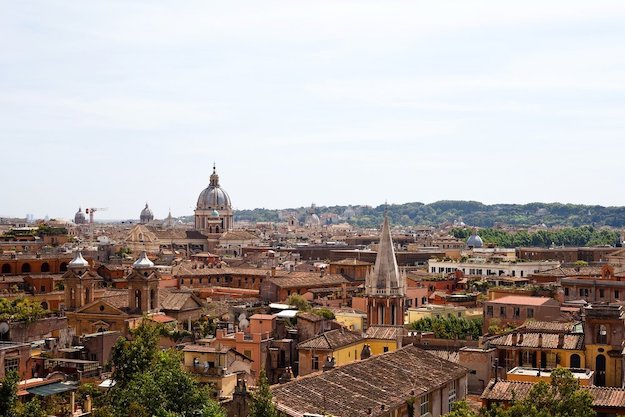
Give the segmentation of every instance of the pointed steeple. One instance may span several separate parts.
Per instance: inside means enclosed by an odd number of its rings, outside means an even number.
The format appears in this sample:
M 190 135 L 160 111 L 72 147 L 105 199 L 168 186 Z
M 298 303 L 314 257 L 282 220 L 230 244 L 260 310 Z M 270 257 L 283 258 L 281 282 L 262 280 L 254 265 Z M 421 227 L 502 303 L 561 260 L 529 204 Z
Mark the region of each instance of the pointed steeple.
M 366 294 L 372 296 L 399 296 L 403 297 L 405 293 L 404 277 L 400 272 L 397 262 L 391 235 L 389 222 L 387 214 L 385 213 L 374 269 L 366 278 Z

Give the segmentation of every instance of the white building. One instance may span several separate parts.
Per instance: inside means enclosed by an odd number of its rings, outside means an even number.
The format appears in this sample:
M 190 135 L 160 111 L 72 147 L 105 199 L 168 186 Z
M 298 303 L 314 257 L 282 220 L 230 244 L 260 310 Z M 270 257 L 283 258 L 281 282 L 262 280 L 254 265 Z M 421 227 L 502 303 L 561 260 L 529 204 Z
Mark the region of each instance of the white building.
M 471 258 L 464 262 L 450 260 L 446 261 L 431 259 L 428 262 L 428 271 L 433 274 L 445 274 L 452 273 L 458 270 L 462 271 L 464 275 L 489 277 L 490 276 L 528 277 L 533 274 L 560 267 L 560 262 L 556 261 L 524 261 L 498 262 L 481 258 Z

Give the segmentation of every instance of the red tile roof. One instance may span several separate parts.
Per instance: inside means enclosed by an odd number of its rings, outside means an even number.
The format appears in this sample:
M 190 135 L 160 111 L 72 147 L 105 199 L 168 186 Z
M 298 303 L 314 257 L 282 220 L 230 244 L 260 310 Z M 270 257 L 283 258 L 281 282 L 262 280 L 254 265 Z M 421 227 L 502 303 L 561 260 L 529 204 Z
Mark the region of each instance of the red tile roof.
M 335 368 L 322 373 L 312 374 L 281 385 L 276 385 L 271 388 L 273 396 L 279 410 L 290 417 L 301 417 L 306 413 L 328 414 L 337 417 L 354 417 L 358 416 L 379 417 L 406 405 L 406 400 L 435 390 L 467 374 L 469 370 L 461 366 L 439 358 L 412 345 L 410 345 L 396 351 L 374 356 L 368 359 Z
M 534 384 L 529 382 L 499 380 L 497 381 L 491 381 L 482 394 L 480 398 L 493 401 L 511 401 L 515 399 L 523 399 L 528 396 L 531 389 Z M 621 388 L 590 386 L 583 386 L 580 388 L 588 390 L 593 398 L 593 407 L 608 408 L 621 408 L 625 409 L 625 389 Z

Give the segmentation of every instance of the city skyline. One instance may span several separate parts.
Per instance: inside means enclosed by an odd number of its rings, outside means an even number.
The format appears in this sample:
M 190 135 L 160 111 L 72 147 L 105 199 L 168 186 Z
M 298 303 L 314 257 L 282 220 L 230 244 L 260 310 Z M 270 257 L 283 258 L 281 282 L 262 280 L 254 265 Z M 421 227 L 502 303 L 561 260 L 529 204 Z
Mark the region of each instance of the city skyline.
M 430 4 L 353 2 L 286 5 L 274 2 L 231 5 L 191 2 L 186 4 L 113 2 L 87 5 L 66 1 L 52 3 L 34 2 L 11 3 L 0 18 L 0 137 L 4 159 L 0 167 L 4 187 L 0 215 L 71 218 L 78 207 L 109 207 L 101 218 L 136 219 L 147 200 L 157 217 L 190 215 L 216 161 L 222 185 L 230 194 L 234 208 L 284 208 L 317 205 L 373 205 L 418 201 L 473 200 L 488 203 L 558 202 L 610 206 L 625 206 L 620 177 L 625 103 L 624 4 L 614 1 L 505 4 L 486 0 L 469 4 L 447 1 Z

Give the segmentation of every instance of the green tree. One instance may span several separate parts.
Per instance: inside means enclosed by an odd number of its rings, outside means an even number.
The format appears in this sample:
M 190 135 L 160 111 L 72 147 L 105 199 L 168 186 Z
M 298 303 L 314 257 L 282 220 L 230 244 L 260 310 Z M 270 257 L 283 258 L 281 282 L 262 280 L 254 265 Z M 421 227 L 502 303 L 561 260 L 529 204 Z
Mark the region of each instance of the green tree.
M 19 381 L 19 377 L 18 373 L 14 371 L 11 371 L 6 374 L 4 379 L 1 381 L 0 390 L 0 416 L 13 417 L 17 417 L 16 407 L 17 401 L 17 385 Z
M 446 415 L 450 417 L 596 417 L 596 413 L 592 407 L 592 397 L 588 390 L 580 388 L 579 381 L 573 377 L 572 373 L 567 368 L 557 368 L 552 371 L 550 384 L 541 380 L 533 386 L 526 397 L 516 400 L 508 408 L 498 407 L 487 409 L 483 408 L 478 412 L 471 408 L 465 400 L 454 403 L 451 412 Z
M 47 417 L 49 414 L 43 406 L 38 398 L 34 398 L 18 408 L 18 416 L 23 417 Z
M 46 316 L 49 312 L 48 310 L 44 309 L 38 301 L 24 297 L 18 297 L 17 299 L 11 300 L 4 298 L 0 298 L 0 321 L 23 321 L 30 323 Z
M 516 402 L 507 410 L 507 417 L 547 416 L 570 417 L 595 417 L 596 414 L 592 407 L 592 397 L 588 391 L 584 389 L 580 389 L 579 381 L 573 377 L 572 373 L 567 368 L 557 368 L 552 371 L 550 385 L 543 381 L 534 385 L 526 398 Z
M 250 407 L 249 417 L 277 417 L 277 411 L 274 403 L 272 397 L 265 371 L 261 370 L 259 378 L 259 385 L 252 395 Z
M 322 307 L 320 308 L 316 308 L 311 310 L 312 313 L 319 316 L 330 320 L 335 319 L 335 315 L 331 310 L 326 307 Z
M 298 294 L 290 294 L 292 295 L 288 296 L 285 302 L 286 304 L 294 306 L 300 311 L 309 311 L 311 307 L 310 306 L 309 302 L 302 296 Z
M 102 403 L 101 415 L 106 416 L 110 414 L 117 416 L 140 417 L 162 416 L 173 417 L 225 417 L 223 411 L 211 398 L 211 394 L 208 388 L 200 386 L 190 373 L 185 371 L 181 363 L 181 353 L 172 349 L 161 351 L 158 347 L 158 338 L 161 332 L 159 326 L 144 320 L 140 326 L 134 331 L 132 341 L 121 337 L 114 347 L 112 355 L 113 377 L 116 383 L 111 389 Z

